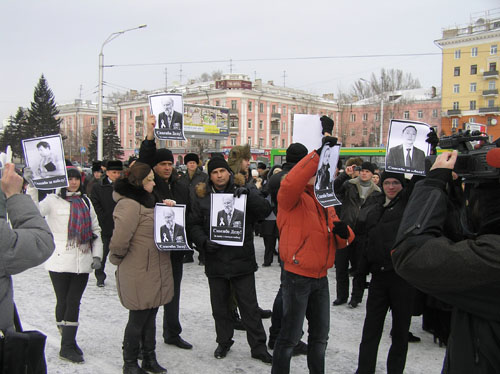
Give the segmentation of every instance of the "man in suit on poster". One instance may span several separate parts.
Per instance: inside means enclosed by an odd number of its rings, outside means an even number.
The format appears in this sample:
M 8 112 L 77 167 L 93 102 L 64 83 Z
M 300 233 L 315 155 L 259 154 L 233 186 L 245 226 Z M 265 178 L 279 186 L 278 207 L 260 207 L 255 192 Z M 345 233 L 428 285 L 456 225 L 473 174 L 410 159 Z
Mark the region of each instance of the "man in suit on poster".
M 237 227 L 242 228 L 244 219 L 244 213 L 238 209 L 234 209 L 234 196 L 224 196 L 223 201 L 224 209 L 218 212 L 217 217 L 217 226 Z
M 417 131 L 416 127 L 412 125 L 408 125 L 402 130 L 403 144 L 390 148 L 387 156 L 386 163 L 387 167 L 391 166 L 400 168 L 402 167 L 414 170 L 425 171 L 425 152 L 413 146 L 416 139 Z
M 162 99 L 162 104 L 164 111 L 159 114 L 158 121 L 160 129 L 164 129 L 181 130 L 182 128 L 182 120 L 183 122 L 182 114 L 174 110 L 173 105 L 174 107 L 174 100 L 170 97 L 166 97 Z
M 175 213 L 172 208 L 168 207 L 164 211 L 163 216 L 164 214 L 165 224 L 160 227 L 160 232 L 161 242 L 181 242 L 185 243 L 186 241 L 184 234 L 184 226 L 175 223 Z

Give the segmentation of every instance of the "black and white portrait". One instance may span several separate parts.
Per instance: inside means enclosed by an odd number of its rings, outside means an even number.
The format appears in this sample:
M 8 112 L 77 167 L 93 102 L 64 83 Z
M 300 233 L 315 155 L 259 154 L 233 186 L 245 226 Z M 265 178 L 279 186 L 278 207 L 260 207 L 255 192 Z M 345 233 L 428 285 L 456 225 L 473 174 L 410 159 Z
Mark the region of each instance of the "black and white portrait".
M 220 244 L 227 245 L 238 246 L 243 244 L 245 223 L 246 195 L 236 198 L 232 194 L 218 193 L 211 195 L 211 226 L 210 239 Z
M 183 99 L 181 94 L 160 94 L 149 96 L 150 107 L 152 113 L 156 118 L 155 136 L 159 139 L 166 140 L 185 140 L 184 134 L 183 117 Z
M 170 207 L 164 204 L 156 204 L 155 209 L 155 240 L 157 247 L 161 250 L 189 250 L 186 238 L 185 225 L 185 205 L 177 205 L 173 207 Z
M 333 184 L 335 177 L 337 165 L 340 153 L 340 145 L 336 145 L 331 147 L 324 146 L 321 153 L 314 185 L 314 191 L 316 198 L 320 204 L 324 207 L 339 205 L 340 201 L 336 197 L 333 188 Z
M 429 144 L 425 141 L 430 128 L 427 124 L 419 122 L 396 120 L 391 120 L 388 143 L 385 168 L 389 171 L 425 175 L 425 158 L 429 153 Z
M 27 165 L 31 169 L 33 176 L 33 183 L 37 189 L 51 189 L 65 187 L 67 186 L 67 177 L 64 159 L 64 151 L 61 137 L 59 134 L 45 137 L 26 139 L 22 141 L 24 153 Z

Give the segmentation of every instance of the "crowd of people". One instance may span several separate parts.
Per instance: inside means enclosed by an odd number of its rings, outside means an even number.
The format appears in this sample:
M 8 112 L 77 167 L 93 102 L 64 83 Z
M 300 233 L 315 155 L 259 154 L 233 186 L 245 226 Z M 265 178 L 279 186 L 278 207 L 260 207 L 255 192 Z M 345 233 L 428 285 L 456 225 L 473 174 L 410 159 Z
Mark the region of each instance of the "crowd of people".
M 120 301 L 129 314 L 123 340 L 123 373 L 167 373 L 166 369 L 156 360 L 156 316 L 160 307 L 164 309 L 162 327 L 164 343 L 183 349 L 192 349 L 193 345 L 182 338 L 180 295 L 184 263 L 194 261 L 192 250 L 159 251 L 156 246 L 154 236 L 154 209 L 157 202 L 172 207 L 180 203 L 186 207 L 185 227 L 189 246 L 197 251 L 199 264 L 205 268 L 216 335 L 215 359 L 225 359 L 233 345 L 234 329 L 245 330 L 252 357 L 272 366 L 271 373 L 289 373 L 292 356 L 305 354 L 310 373 L 325 373 L 325 350 L 329 339 L 330 309 L 344 304 L 357 309 L 367 288 L 366 312 L 359 349 L 357 374 L 375 373 L 379 344 L 387 312 L 392 314 L 392 342 L 387 359 L 387 373 L 404 373 L 408 343 L 421 340 L 409 331 L 412 316 L 423 315 L 423 328 L 433 334 L 440 344 L 447 344 L 457 352 L 476 355 L 476 365 L 448 350 L 446 364 L 450 373 L 460 372 L 457 362 L 474 372 L 488 372 L 500 366 L 494 352 L 498 347 L 498 319 L 483 307 L 479 310 L 453 292 L 473 291 L 461 282 L 455 287 L 449 281 L 450 271 L 438 274 L 445 286 L 443 291 L 432 279 L 446 264 L 445 259 L 427 262 L 433 267 L 428 274 L 424 271 L 432 240 L 413 227 L 410 218 L 425 190 L 439 189 L 441 201 L 445 183 L 453 184 L 450 171 L 455 154 L 440 155 L 428 177 L 416 176 L 408 181 L 403 174 L 380 170 L 376 165 L 360 158 L 351 158 L 330 172 L 335 175 L 333 188 L 342 205 L 324 208 L 314 196 L 321 150 L 336 145 L 337 139 L 331 136 L 334 121 L 322 116 L 323 134 L 321 147 L 310 152 L 300 143 L 291 143 L 286 152 L 286 163 L 268 168 L 262 161 L 253 172 L 250 168 L 250 147 L 246 145 L 232 147 L 227 158 L 216 154 L 203 167 L 199 156 L 191 152 L 184 157 L 186 172 L 176 171 L 173 154 L 169 149 L 157 148 L 154 136 L 156 117 L 148 116 L 146 139 L 142 142 L 138 159 L 132 158 L 124 165 L 119 159 L 93 163 L 91 176 L 85 177 L 77 168 L 67 165 L 68 187 L 42 194 L 32 186 L 29 168 L 24 173 L 28 193 L 49 226 L 39 220 L 27 201 L 14 192 L 19 182 L 10 166 L 6 167 L 2 183 L 12 228 L 1 227 L 6 238 L 25 226 L 11 206 L 15 202 L 33 224 L 34 233 L 20 242 L 4 242 L 23 254 L 25 240 L 35 237 L 39 252 L 24 264 L 12 265 L 12 273 L 45 262 L 56 295 L 55 320 L 61 334 L 60 357 L 75 363 L 84 362 L 84 354 L 76 341 L 80 303 L 90 275 L 94 271 L 97 287 L 106 287 L 106 260 L 116 265 L 116 282 Z M 255 234 L 263 237 L 265 250 L 262 267 L 270 267 L 277 252 L 282 279 L 271 311 L 259 307 L 254 275 L 258 268 L 254 244 Z M 218 193 L 224 194 L 216 225 L 243 229 L 243 242 L 237 245 L 225 245 L 211 239 L 212 197 Z M 470 321 L 469 334 L 456 333 L 459 338 L 486 336 L 488 348 L 473 340 L 466 348 L 450 338 L 452 311 L 458 304 L 460 321 L 454 323 L 458 330 Z M 498 236 L 490 237 L 498 227 L 498 218 L 492 218 L 481 234 L 487 236 L 483 245 L 498 249 Z M 499 277 L 470 253 L 467 258 L 488 274 L 489 283 L 498 289 Z M 336 294 L 331 305 L 327 272 L 335 266 Z M 13 328 L 4 322 L 15 306 L 1 299 L 2 328 Z M 436 243 L 444 251 L 460 251 L 451 244 L 464 239 L 459 236 Z M 426 255 L 412 267 L 416 259 L 411 252 L 422 242 Z M 246 194 L 245 211 L 234 208 L 234 201 Z M 268 338 L 261 318 L 272 318 Z M 302 340 L 304 319 L 308 320 L 307 342 Z M 0 286 L 11 293 L 11 282 L 1 282 Z M 433 236 L 439 237 L 428 222 L 423 220 Z M 476 288 L 485 283 L 469 278 Z M 45 236 L 53 235 L 54 250 Z M 420 272 L 431 276 L 423 281 Z M 491 256 L 492 267 L 499 266 Z M 443 210 L 447 203 L 438 201 Z

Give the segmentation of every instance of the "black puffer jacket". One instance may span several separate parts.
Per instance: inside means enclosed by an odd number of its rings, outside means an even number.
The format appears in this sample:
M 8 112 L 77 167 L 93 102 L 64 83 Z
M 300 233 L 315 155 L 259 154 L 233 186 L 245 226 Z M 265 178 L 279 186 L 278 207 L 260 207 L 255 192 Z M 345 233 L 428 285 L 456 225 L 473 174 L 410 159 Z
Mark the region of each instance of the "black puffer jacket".
M 442 373 L 500 373 L 500 234 L 483 234 L 474 239 L 453 241 L 442 234 L 447 220 L 448 197 L 445 191 L 446 183 L 432 176 L 442 168 L 430 172 L 426 179 L 416 185 L 406 209 L 401 223 L 392 257 L 396 272 L 414 286 L 452 305 L 453 309 L 451 332 L 448 342 L 446 356 Z M 451 181 L 451 170 L 449 170 L 449 181 Z
M 112 237 L 114 226 L 113 213 L 116 203 L 112 198 L 113 190 L 113 186 L 110 182 L 108 177 L 105 175 L 100 180 L 93 185 L 90 197 L 98 218 L 99 224 L 101 228 L 103 237 Z
M 249 188 L 250 192 L 247 197 L 245 229 L 243 246 L 225 246 L 221 245 L 215 252 L 205 252 L 205 272 L 208 278 L 222 277 L 226 279 L 255 272 L 257 268 L 253 238 L 254 223 L 258 220 L 264 219 L 271 211 L 270 204 L 256 188 Z M 196 190 L 192 204 L 191 214 L 189 215 L 188 224 L 190 227 L 191 239 L 195 244 L 198 250 L 203 251 L 205 242 L 209 238 L 211 197 L 211 193 L 217 193 L 210 180 L 208 183 L 201 183 L 196 186 Z M 225 190 L 219 192 L 229 193 L 233 193 L 236 188 L 245 184 L 244 177 L 240 174 L 233 178 L 232 176 Z

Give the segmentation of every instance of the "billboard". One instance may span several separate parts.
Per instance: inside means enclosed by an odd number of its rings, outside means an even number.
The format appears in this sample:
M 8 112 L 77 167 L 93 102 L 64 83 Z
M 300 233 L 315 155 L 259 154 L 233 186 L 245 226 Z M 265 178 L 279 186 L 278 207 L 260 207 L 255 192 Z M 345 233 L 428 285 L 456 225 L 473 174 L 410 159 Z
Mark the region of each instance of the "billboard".
M 227 108 L 196 104 L 190 104 L 184 103 L 184 133 L 191 135 L 203 135 L 227 137 L 229 133 L 228 129 L 229 125 L 229 111 Z

